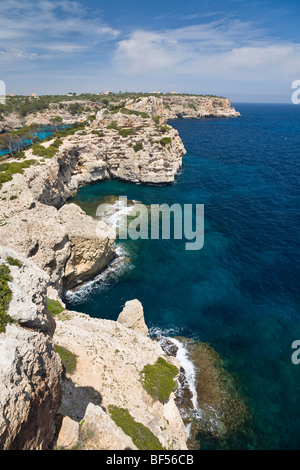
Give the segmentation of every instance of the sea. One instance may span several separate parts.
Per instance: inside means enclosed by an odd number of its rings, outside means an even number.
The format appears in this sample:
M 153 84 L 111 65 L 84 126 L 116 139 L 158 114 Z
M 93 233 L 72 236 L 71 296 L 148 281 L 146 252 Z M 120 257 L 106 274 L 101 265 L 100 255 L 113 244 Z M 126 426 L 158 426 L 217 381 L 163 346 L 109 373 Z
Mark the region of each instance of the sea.
M 72 201 L 78 203 L 89 215 L 94 215 L 98 205 L 114 197 L 125 196 L 130 200 L 146 204 L 204 204 L 204 245 L 202 249 L 191 251 L 185 249 L 185 240 L 170 239 L 146 240 L 118 240 L 117 246 L 118 257 L 107 270 L 77 290 L 66 294 L 68 308 L 86 313 L 93 317 L 116 320 L 126 301 L 137 298 L 143 303 L 146 322 L 152 336 L 185 337 L 210 344 L 221 357 L 225 368 L 234 377 L 251 412 L 251 422 L 248 434 L 238 432 L 227 442 L 199 439 L 201 449 L 300 449 L 300 366 L 292 362 L 293 342 L 300 339 L 300 248 L 299 244 L 300 222 L 300 106 L 284 104 L 233 104 L 241 114 L 240 118 L 177 119 L 169 122 L 179 133 L 187 151 L 180 171 L 171 185 L 139 185 L 113 180 L 86 186 L 80 189 Z

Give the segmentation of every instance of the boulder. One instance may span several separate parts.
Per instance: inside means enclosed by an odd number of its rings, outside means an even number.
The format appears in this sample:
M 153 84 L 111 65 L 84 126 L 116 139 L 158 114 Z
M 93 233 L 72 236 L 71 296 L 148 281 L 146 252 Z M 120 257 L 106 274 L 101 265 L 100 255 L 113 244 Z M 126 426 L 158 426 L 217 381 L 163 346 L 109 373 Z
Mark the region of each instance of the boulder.
M 113 259 L 114 255 L 113 244 L 115 240 L 114 233 L 107 225 L 101 222 L 102 230 L 101 237 L 98 228 L 98 221 L 87 215 L 76 204 L 68 204 L 59 209 L 59 215 L 65 227 L 71 246 L 71 254 L 66 263 L 64 275 L 64 284 L 66 289 L 72 288 L 82 283 L 100 272 Z
M 136 450 L 137 448 L 133 443 L 131 438 L 126 434 L 124 432 L 100 406 L 96 406 L 90 402 L 86 410 L 81 431 L 82 445 L 85 450 Z
M 136 300 L 127 301 L 124 308 L 118 317 L 117 322 L 128 328 L 130 328 L 140 333 L 145 336 L 149 335 L 148 334 L 148 328 L 145 322 L 144 315 L 143 307 L 140 301 Z
M 70 450 L 74 448 L 78 445 L 79 441 L 79 433 L 80 427 L 78 423 L 67 416 L 63 418 L 61 428 L 58 436 L 57 443 L 57 448 L 64 450 Z

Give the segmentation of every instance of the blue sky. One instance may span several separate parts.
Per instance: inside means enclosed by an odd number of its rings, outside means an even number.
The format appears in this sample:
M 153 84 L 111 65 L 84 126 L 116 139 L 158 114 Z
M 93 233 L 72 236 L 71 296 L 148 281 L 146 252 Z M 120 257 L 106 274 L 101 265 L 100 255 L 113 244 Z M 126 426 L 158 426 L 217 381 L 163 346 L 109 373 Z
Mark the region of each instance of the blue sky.
M 291 83 L 300 78 L 300 0 L 260 0 L 256 1 L 232 0 L 153 0 L 149 1 L 125 0 L 98 1 L 94 0 L 0 0 L 0 80 L 6 81 L 7 93 L 24 94 L 35 92 L 39 94 L 51 94 L 73 92 L 130 91 L 166 91 L 174 90 L 187 93 L 201 93 L 227 96 L 235 102 L 249 101 L 258 102 L 291 102 Z

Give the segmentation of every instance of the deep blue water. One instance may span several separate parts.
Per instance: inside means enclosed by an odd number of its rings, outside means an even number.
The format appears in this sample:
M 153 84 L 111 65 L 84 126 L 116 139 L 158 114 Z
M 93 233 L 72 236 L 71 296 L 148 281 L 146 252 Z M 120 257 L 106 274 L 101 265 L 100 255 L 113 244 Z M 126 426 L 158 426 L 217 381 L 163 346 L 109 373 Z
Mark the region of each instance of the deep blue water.
M 88 313 L 93 316 L 115 320 L 127 300 L 137 298 L 143 303 L 147 326 L 158 327 L 168 333 L 192 337 L 211 344 L 224 360 L 228 370 L 235 375 L 252 412 L 251 432 L 247 438 L 233 440 L 228 446 L 234 448 L 280 449 L 300 449 L 300 367 L 291 362 L 291 343 L 300 337 L 300 295 L 299 236 L 300 224 L 299 209 L 300 185 L 300 105 L 264 105 L 236 104 L 243 117 L 236 119 L 175 120 L 169 123 L 177 128 L 187 150 L 183 160 L 183 167 L 174 184 L 162 186 L 146 186 L 110 181 L 82 188 L 74 199 L 88 209 L 108 195 L 123 195 L 147 204 L 200 203 L 205 204 L 205 245 L 201 251 L 185 251 L 183 240 L 142 240 L 126 242 L 125 248 L 131 255 L 131 267 L 118 276 L 109 277 L 80 301 L 69 304 L 71 308 Z M 210 446 L 204 442 L 202 448 Z

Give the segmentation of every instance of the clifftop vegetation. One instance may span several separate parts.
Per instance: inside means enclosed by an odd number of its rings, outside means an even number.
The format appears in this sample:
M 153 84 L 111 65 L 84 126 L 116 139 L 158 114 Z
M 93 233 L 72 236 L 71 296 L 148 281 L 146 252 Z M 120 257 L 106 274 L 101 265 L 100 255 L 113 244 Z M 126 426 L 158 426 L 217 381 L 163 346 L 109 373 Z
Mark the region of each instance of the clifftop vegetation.
M 137 92 L 123 92 L 118 93 L 112 93 L 108 95 L 85 93 L 77 95 L 73 94 L 63 95 L 44 95 L 34 98 L 22 95 L 18 95 L 7 97 L 5 106 L 0 104 L 0 121 L 10 114 L 15 114 L 21 117 L 26 117 L 27 115 L 47 110 L 50 106 L 56 104 L 60 107 L 69 107 L 70 114 L 77 114 L 81 111 L 79 103 L 74 103 L 74 101 L 89 101 L 102 107 L 118 102 L 121 100 L 136 99 L 155 95 L 161 97 L 174 96 L 172 93 L 161 94 Z M 176 96 L 218 97 L 214 95 L 203 95 L 178 93 Z M 71 105 L 67 105 L 69 101 Z

